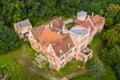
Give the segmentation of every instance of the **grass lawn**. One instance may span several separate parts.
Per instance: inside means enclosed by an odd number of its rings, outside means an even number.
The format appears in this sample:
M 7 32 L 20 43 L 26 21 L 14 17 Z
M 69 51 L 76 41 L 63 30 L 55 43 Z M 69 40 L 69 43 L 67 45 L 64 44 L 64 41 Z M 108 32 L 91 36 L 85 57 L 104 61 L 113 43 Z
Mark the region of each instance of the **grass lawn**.
M 38 66 L 35 64 L 33 64 L 33 58 L 35 51 L 32 49 L 30 47 L 27 43 L 24 43 L 21 48 L 20 48 L 15 51 L 13 51 L 7 54 L 3 55 L 0 56 L 0 66 L 6 65 L 6 66 L 10 68 L 12 67 L 13 69 L 11 73 L 12 73 L 10 79 L 17 80 L 47 80 L 41 76 L 41 73 L 45 74 L 44 73 L 44 71 L 48 73 L 46 74 L 54 75 L 52 76 L 58 77 L 62 77 L 71 73 L 75 73 L 74 72 L 83 70 L 82 67 L 83 63 L 74 59 L 73 60 L 71 63 L 67 63 L 67 64 L 64 68 L 59 71 L 60 72 L 50 70 L 48 65 L 49 65 L 49 64 L 45 66 L 43 70 L 42 68 L 42 70 L 35 66 Z M 37 73 L 34 73 L 34 71 L 32 71 L 34 68 Z M 80 68 L 77 67 L 80 66 Z
M 42 76 L 38 75 L 35 74 L 28 69 L 31 65 L 26 64 L 24 59 L 28 58 L 29 57 L 31 61 L 32 61 L 34 54 L 35 53 L 33 49 L 31 49 L 29 45 L 25 43 L 26 44 L 23 44 L 21 48 L 20 48 L 15 51 L 13 51 L 7 54 L 3 55 L 0 56 L 0 73 L 10 73 L 11 77 L 10 75 L 9 80 L 44 80 L 44 78 Z M 1 67 L 1 66 L 6 66 L 2 68 Z
M 61 75 L 66 75 L 70 73 L 82 70 L 83 64 L 83 62 L 82 62 L 78 60 L 78 61 L 74 59 L 72 63 L 68 62 L 65 66 L 65 67 L 60 70 Z M 80 66 L 80 68 L 77 67 Z
M 81 75 L 71 79 L 69 80 L 96 80 L 89 75 L 90 74 L 83 74 L 85 75 Z
M 72 62 L 68 62 L 63 69 L 62 67 L 59 72 L 54 70 L 50 70 L 49 68 L 49 64 L 47 64 L 44 68 L 47 72 L 54 75 L 55 76 L 63 77 L 72 73 L 80 71 L 78 72 L 80 72 L 85 69 L 82 69 L 83 65 L 84 65 L 83 62 L 82 62 L 78 60 L 78 61 L 75 59 L 73 59 Z M 79 66 L 81 67 L 78 67 Z
M 70 24 L 66 24 L 66 29 L 70 30 L 74 25 L 74 23 L 68 23 Z
M 17 63 L 15 59 L 8 54 L 0 56 L 0 71 L 4 74 L 9 73 L 9 77 L 10 79 L 19 80 L 25 80 L 25 72 L 21 65 Z M 4 67 L 3 68 L 3 66 L 4 66 Z

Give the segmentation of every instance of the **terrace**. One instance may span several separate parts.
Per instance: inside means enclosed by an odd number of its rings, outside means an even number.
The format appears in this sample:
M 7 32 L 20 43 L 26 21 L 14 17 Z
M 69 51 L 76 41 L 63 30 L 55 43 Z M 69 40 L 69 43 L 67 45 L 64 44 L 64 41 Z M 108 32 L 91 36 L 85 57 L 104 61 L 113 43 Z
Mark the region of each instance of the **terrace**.
M 71 32 L 77 36 L 81 35 L 82 36 L 88 33 L 89 32 L 85 29 L 82 29 L 78 27 L 73 27 L 70 29 L 70 33 Z
M 85 48 L 81 50 L 82 55 L 83 53 L 84 58 L 84 62 L 85 62 L 92 57 L 92 55 L 93 51 L 87 48 Z
M 89 48 L 84 48 L 81 52 L 85 54 L 86 55 L 92 54 L 92 50 L 88 49 Z

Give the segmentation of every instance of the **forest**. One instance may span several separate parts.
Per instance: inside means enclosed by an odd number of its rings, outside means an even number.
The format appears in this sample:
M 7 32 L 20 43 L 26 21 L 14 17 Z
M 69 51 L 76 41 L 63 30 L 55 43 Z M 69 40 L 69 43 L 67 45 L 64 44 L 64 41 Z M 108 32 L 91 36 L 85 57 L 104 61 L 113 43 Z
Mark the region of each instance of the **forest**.
M 103 42 L 103 46 L 101 52 L 98 54 L 99 58 L 100 59 L 96 59 L 92 60 L 92 63 L 88 65 L 88 70 L 91 75 L 91 76 L 95 77 L 96 80 L 100 79 L 105 80 L 119 80 L 120 78 L 120 0 L 99 0 L 101 1 L 95 0 L 0 0 L 0 55 L 13 51 L 21 47 L 21 41 L 18 37 L 14 31 L 13 26 L 13 24 L 24 19 L 29 18 L 33 26 L 38 26 L 57 16 L 61 16 L 65 18 L 69 18 L 75 16 L 77 12 L 83 10 L 87 11 L 91 16 L 92 12 L 94 12 L 94 14 L 98 14 L 105 17 L 105 24 L 104 28 L 103 33 L 101 36 L 102 42 Z M 109 74 L 110 75 L 106 75 L 107 73 L 106 69 L 107 70 L 112 72 L 108 72 Z M 104 76 L 112 76 L 110 77 L 105 79 Z M 100 67 L 95 67 L 95 66 L 99 66 Z M 97 75 L 96 73 L 97 71 Z

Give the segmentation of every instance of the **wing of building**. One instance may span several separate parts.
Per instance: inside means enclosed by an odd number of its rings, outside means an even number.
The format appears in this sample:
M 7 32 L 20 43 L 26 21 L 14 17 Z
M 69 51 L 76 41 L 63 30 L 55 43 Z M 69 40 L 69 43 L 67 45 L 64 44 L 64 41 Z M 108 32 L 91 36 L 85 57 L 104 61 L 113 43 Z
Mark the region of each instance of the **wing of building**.
M 15 31 L 20 35 L 18 36 L 23 35 L 27 32 L 28 34 L 28 39 L 30 43 L 32 48 L 36 51 L 38 52 L 42 52 L 47 58 L 50 64 L 49 66 L 51 69 L 55 69 L 55 70 L 59 71 L 59 69 L 64 67 L 66 64 L 72 60 L 72 58 L 77 58 L 75 59 L 80 60 L 84 62 L 85 62 L 92 57 L 92 50 L 87 48 L 87 46 L 92 40 L 95 34 L 102 31 L 105 22 L 105 18 L 101 16 L 97 15 L 94 16 L 94 15 L 91 16 L 86 13 L 88 12 L 82 11 L 81 11 L 77 13 L 77 17 L 74 19 L 70 19 L 63 22 L 61 17 L 53 19 L 53 20 L 48 23 L 38 27 L 34 28 L 32 28 L 30 22 L 28 22 L 28 20 L 23 21 L 14 25 Z M 68 30 L 65 28 L 67 23 L 68 25 L 69 23 L 73 23 L 75 24 L 72 28 Z M 30 27 L 28 28 L 25 26 L 29 25 Z M 24 24 L 22 27 L 19 26 L 22 24 Z M 26 29 L 21 29 L 22 28 L 24 28 Z M 25 21 L 25 24 L 24 23 Z M 26 23 L 27 22 L 29 23 Z M 18 32 L 17 30 L 18 29 Z M 20 29 L 20 31 L 19 30 Z
M 29 20 L 30 19 L 25 19 L 27 20 L 24 20 L 14 24 L 14 27 L 15 31 L 18 35 L 21 40 L 22 37 L 23 39 L 25 35 L 26 36 L 30 29 L 31 30 L 32 30 L 32 26 Z

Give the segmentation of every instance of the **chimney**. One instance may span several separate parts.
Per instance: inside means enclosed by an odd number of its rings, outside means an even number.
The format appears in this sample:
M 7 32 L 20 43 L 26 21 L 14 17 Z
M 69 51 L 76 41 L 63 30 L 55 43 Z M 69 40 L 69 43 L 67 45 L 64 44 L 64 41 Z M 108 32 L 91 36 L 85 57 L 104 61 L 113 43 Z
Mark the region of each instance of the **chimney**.
M 58 35 L 61 33 L 58 31 L 57 34 Z
M 48 24 L 50 24 L 50 28 L 53 28 L 53 24 L 52 21 Z
M 60 49 L 60 53 L 64 54 L 63 53 L 63 50 Z
M 89 26 L 88 31 L 90 34 L 91 29 Z
M 46 29 L 50 27 L 49 23 L 48 25 L 47 23 L 45 26 Z
M 94 12 L 92 12 L 92 16 L 94 16 Z
M 79 12 L 77 12 L 77 19 L 79 19 Z

